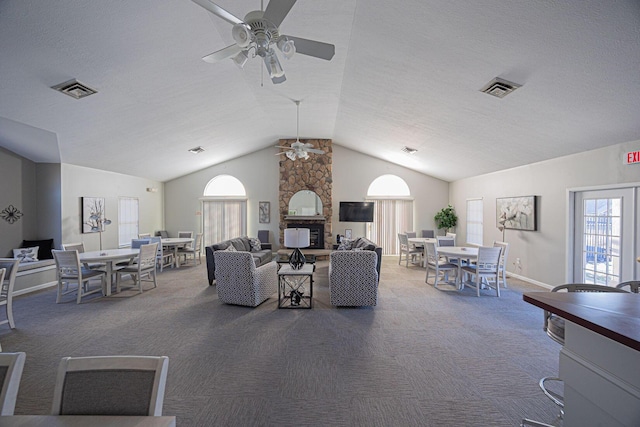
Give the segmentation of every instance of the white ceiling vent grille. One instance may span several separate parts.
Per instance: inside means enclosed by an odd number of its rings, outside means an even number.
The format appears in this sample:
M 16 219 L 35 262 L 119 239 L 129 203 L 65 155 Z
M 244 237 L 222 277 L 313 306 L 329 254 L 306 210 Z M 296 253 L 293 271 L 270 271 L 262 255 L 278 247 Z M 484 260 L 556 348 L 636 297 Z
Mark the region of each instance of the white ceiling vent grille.
M 199 154 L 205 151 L 203 147 L 199 146 L 188 150 L 190 152 L 194 154 Z
M 400 150 L 407 154 L 415 154 L 418 150 L 414 148 L 411 148 L 407 146 L 403 147 L 402 150 Z
M 499 98 L 503 98 L 510 93 L 514 91 L 521 86 L 521 85 L 496 77 L 490 82 L 481 89 L 480 91 Z
M 76 99 L 80 99 L 96 93 L 98 91 L 78 82 L 75 78 L 52 87 L 53 89 L 72 97 Z

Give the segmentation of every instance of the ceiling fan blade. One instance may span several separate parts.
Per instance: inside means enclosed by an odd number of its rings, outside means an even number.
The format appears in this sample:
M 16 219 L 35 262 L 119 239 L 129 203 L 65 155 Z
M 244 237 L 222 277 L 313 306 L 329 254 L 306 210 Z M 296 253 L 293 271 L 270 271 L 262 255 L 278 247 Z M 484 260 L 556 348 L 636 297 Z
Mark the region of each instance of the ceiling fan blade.
M 270 1 L 264 13 L 263 18 L 268 21 L 272 22 L 278 28 L 282 22 L 296 2 L 296 0 L 270 0 Z
M 331 44 L 321 42 L 287 35 L 287 38 L 294 41 L 296 53 L 298 53 L 327 60 L 331 60 L 335 53 L 335 46 Z
M 311 148 L 306 148 L 308 149 L 304 150 L 310 153 L 324 154 L 325 152 L 323 150 Z
M 240 23 L 245 23 L 241 19 L 235 16 L 221 7 L 211 1 L 207 0 L 192 0 L 192 1 L 224 20 L 234 25 Z
M 236 44 L 235 44 L 205 56 L 202 59 L 206 62 L 210 63 L 214 63 L 235 56 L 243 50 Z
M 292 147 L 283 146 L 279 146 L 277 145 L 273 147 L 278 148 L 280 148 L 288 150 L 292 149 L 290 148 Z

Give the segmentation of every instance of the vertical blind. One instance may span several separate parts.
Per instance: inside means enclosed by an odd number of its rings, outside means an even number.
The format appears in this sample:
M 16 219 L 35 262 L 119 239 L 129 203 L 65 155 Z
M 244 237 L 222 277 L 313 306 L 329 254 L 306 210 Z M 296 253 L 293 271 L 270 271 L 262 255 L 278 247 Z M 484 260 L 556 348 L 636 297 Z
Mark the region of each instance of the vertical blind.
M 118 225 L 119 247 L 129 246 L 132 239 L 138 238 L 139 228 L 139 201 L 137 198 L 125 197 L 120 197 L 118 203 L 119 206 Z
M 466 205 L 466 215 L 467 219 L 466 226 L 466 243 L 479 245 L 483 245 L 483 199 L 468 199 Z
M 204 245 L 209 246 L 224 240 L 246 235 L 246 200 L 203 200 L 203 223 Z
M 399 253 L 399 244 L 397 234 L 413 229 L 413 200 L 403 199 L 390 199 L 369 199 L 367 200 L 375 202 L 373 223 L 367 223 L 366 230 L 367 238 L 374 242 L 383 248 L 383 254 L 392 255 Z

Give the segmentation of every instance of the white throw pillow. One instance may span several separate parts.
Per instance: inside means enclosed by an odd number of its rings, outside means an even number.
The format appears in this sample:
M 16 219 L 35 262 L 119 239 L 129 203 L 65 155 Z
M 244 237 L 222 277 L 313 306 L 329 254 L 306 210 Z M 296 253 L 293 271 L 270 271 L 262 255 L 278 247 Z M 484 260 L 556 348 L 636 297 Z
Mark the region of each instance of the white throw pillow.
M 225 250 L 225 251 L 236 252 L 237 252 L 237 250 L 231 243 Z
M 255 238 L 250 238 L 249 240 L 251 248 L 251 251 L 254 252 L 261 251 L 261 242 L 259 239 Z
M 20 263 L 33 262 L 38 261 L 38 255 L 39 245 L 34 247 L 13 249 L 14 259 L 20 259 Z

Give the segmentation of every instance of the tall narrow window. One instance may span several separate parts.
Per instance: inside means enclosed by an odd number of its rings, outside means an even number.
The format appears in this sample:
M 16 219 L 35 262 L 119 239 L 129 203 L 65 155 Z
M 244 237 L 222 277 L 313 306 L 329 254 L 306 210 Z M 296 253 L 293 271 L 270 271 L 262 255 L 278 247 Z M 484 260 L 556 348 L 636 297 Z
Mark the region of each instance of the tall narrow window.
M 368 189 L 367 200 L 375 202 L 373 222 L 366 225 L 366 237 L 383 248 L 383 254 L 397 254 L 399 250 L 398 233 L 413 229 L 413 201 L 410 197 L 409 187 L 403 179 L 394 175 L 382 175 L 374 180 Z
M 118 202 L 119 206 L 118 225 L 119 247 L 130 246 L 131 240 L 138 237 L 139 229 L 139 202 L 138 198 L 124 197 L 120 197 Z
M 466 225 L 466 243 L 478 245 L 483 245 L 483 199 L 468 199 L 466 205 L 466 216 L 467 220 Z
M 235 177 L 228 175 L 217 175 L 205 187 L 204 196 L 202 200 L 204 245 L 208 246 L 221 241 L 245 235 L 247 234 L 246 192 L 242 183 Z

